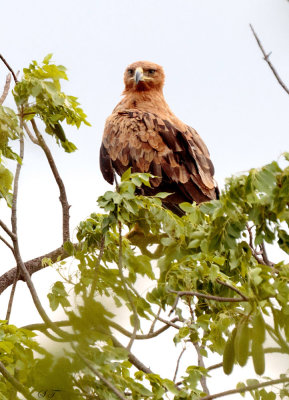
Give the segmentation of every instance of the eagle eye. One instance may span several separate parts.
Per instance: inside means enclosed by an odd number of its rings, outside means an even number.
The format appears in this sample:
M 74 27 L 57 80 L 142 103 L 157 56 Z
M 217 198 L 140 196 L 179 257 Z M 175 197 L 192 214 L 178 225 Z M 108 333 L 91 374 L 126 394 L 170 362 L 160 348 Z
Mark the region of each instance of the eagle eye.
M 157 71 L 154 69 L 149 69 L 148 72 L 148 73 L 152 75 Z
M 128 69 L 128 71 L 129 75 L 133 75 L 134 70 L 132 69 Z

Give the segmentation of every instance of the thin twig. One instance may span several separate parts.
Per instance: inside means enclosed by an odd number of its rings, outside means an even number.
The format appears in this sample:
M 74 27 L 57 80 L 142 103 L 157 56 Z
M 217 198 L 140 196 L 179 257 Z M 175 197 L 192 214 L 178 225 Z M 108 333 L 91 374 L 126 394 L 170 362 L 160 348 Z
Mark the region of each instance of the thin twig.
M 0 235 L 0 239 L 12 252 L 14 255 L 14 250 L 12 246 Z
M 26 122 L 23 122 L 23 126 L 28 136 L 33 143 L 39 146 L 40 146 L 40 145 L 36 137 L 34 137 L 28 126 Z
M 245 301 L 249 301 L 248 297 L 245 296 L 240 290 L 235 287 L 231 285 L 226 282 L 222 281 L 221 279 L 217 278 L 216 281 L 218 283 L 221 285 L 225 286 L 229 288 L 239 294 Z
M 196 350 L 198 358 L 198 366 L 204 368 L 205 368 L 205 363 L 204 365 L 203 357 L 201 353 L 201 348 L 198 343 L 199 342 L 194 342 L 193 344 Z M 203 375 L 200 379 L 200 381 L 202 388 L 205 393 L 209 395 L 210 393 L 207 384 L 206 380 L 206 376 Z
M 0 222 L 0 227 L 2 227 L 2 229 L 11 237 L 12 241 L 13 239 L 15 236 L 15 235 L 7 226 L 1 219 Z
M 282 383 L 289 382 L 289 378 L 279 378 L 281 379 L 272 380 L 268 382 L 265 382 L 246 386 L 238 389 L 234 389 L 226 391 L 211 395 L 203 397 L 202 397 L 198 400 L 212 400 L 221 397 L 227 396 L 232 394 L 243 393 L 245 392 L 255 390 L 264 387 Z
M 63 243 L 70 241 L 69 217 L 69 212 L 70 206 L 68 203 L 65 186 L 61 178 L 50 150 L 43 138 L 38 128 L 34 119 L 32 119 L 31 122 L 33 129 L 39 143 L 43 150 L 45 154 L 59 189 L 60 195 L 59 199 L 61 203 L 62 207 L 62 213 L 63 219 L 62 217 L 63 227 Z
M 133 343 L 136 337 L 137 330 L 139 329 L 139 320 L 136 307 L 130 292 L 127 287 L 126 280 L 123 273 L 122 254 L 122 230 L 121 223 L 122 222 L 118 221 L 119 235 L 119 254 L 118 267 L 121 280 L 128 300 L 132 309 L 134 317 L 134 328 L 133 333 L 129 342 L 127 346 L 127 350 L 130 351 Z
M 136 335 L 136 339 L 139 340 L 145 340 L 150 339 L 156 337 L 165 331 L 170 328 L 170 325 L 166 325 L 161 328 L 151 333 L 139 335 Z M 125 336 L 130 337 L 132 337 L 132 333 L 128 331 L 124 328 L 118 324 L 116 322 L 107 320 L 107 322 L 110 326 L 118 331 Z M 40 323 L 36 324 L 31 324 L 23 327 L 23 328 L 31 330 L 36 330 L 40 331 L 44 333 L 48 328 L 46 324 Z M 70 321 L 59 321 L 54 323 L 56 324 L 56 325 L 60 327 L 60 326 L 64 327 L 65 326 L 71 326 L 71 325 Z M 178 320 L 178 317 L 176 317 L 171 320 L 171 322 Z
M 289 94 L 289 90 L 280 77 L 275 68 L 272 64 L 269 59 L 269 57 L 271 53 L 267 54 L 264 49 L 259 38 L 256 33 L 252 25 L 251 24 L 249 25 L 255 38 L 260 49 L 264 56 L 264 60 L 265 60 L 276 78 L 278 82 L 285 91 L 288 95 Z
M 176 381 L 177 376 L 178 372 L 181 359 L 183 355 L 186 350 L 186 346 L 184 346 L 177 360 L 176 368 L 175 371 L 173 379 L 174 384 Z
M 168 288 L 168 292 L 177 294 L 177 296 L 173 306 L 172 307 L 169 314 L 171 314 L 176 308 L 180 297 L 185 296 L 195 296 L 198 298 L 204 298 L 208 300 L 211 300 L 221 302 L 246 302 L 250 300 L 248 299 L 244 299 L 243 297 L 239 298 L 231 298 L 218 296 L 210 295 L 192 291 L 176 291 L 169 289 Z
M 103 235 L 101 239 L 99 253 L 96 264 L 94 274 L 93 281 L 91 287 L 89 298 L 92 299 L 93 299 L 95 290 L 96 290 L 97 278 L 97 274 L 102 258 L 104 252 L 105 236 Z
M 251 228 L 247 222 L 246 227 L 249 234 L 249 246 L 252 252 L 253 257 L 254 257 L 259 264 L 266 265 L 264 261 L 259 257 L 260 254 L 258 253 L 254 247 L 253 238 L 252 230 L 253 226 Z
M 1 94 L 0 101 L 0 105 L 2 105 L 6 99 L 8 95 L 10 87 L 11 79 L 11 74 L 9 74 L 6 76 L 6 80 L 2 95 Z
M 31 395 L 29 390 L 19 382 L 16 378 L 11 375 L 5 367 L 3 363 L 0 360 L 0 372 L 9 383 L 14 387 L 21 393 L 23 394 L 26 399 L 31 400 L 35 400 L 35 398 Z
M 124 394 L 122 393 L 95 368 L 91 365 L 90 361 L 77 350 L 75 346 L 72 345 L 72 347 L 76 353 L 79 357 L 90 370 L 110 389 L 119 399 L 123 400 L 127 400 Z
M 16 289 L 16 287 L 19 277 L 20 273 L 20 269 L 18 268 L 17 268 L 17 273 L 16 273 L 14 281 L 12 287 L 11 291 L 7 308 L 6 317 L 7 323 L 9 323 L 10 319 L 11 312 Z
M 11 73 L 16 84 L 18 81 L 17 77 L 13 70 L 4 57 L 0 54 L 0 58 Z
M 275 264 L 268 259 L 267 253 L 264 241 L 260 244 L 260 246 L 262 253 L 262 257 L 265 263 L 270 266 L 274 267 Z
M 151 326 L 149 330 L 149 333 L 153 333 L 154 331 L 155 326 L 157 321 L 158 321 L 158 317 L 160 316 L 161 311 L 161 307 L 159 307 L 159 309 L 156 315 L 157 315 L 154 319 L 154 321 L 153 321 Z

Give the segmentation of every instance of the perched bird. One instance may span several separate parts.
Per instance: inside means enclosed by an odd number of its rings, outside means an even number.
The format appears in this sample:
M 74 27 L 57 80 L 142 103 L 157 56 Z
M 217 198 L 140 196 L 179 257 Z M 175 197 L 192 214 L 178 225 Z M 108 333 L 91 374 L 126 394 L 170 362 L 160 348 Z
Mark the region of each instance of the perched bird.
M 154 63 L 145 61 L 139 61 L 128 66 L 124 74 L 124 80 L 125 88 L 123 93 L 124 97 L 117 105 L 106 121 L 100 152 L 100 168 L 105 179 L 112 185 L 114 180 L 114 171 L 121 176 L 130 166 L 133 172 L 148 172 L 156 177 L 150 179 L 151 187 L 142 187 L 141 193 L 145 195 L 153 195 L 159 192 L 166 192 L 173 193 L 163 200 L 163 205 L 178 215 L 183 215 L 182 211 L 178 205 L 183 202 L 194 202 L 199 203 L 218 198 L 218 189 L 213 177 L 214 169 L 207 147 L 196 131 L 179 120 L 172 112 L 164 99 L 163 90 L 165 75 L 162 67 Z

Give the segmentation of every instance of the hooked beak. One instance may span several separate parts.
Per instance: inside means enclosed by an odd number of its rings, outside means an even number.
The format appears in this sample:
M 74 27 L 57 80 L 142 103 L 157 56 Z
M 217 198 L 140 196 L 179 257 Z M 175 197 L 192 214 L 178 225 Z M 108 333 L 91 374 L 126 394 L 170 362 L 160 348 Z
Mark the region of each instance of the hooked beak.
M 134 79 L 137 85 L 140 82 L 138 81 L 142 81 L 144 80 L 143 69 L 141 67 L 137 67 L 135 71 Z

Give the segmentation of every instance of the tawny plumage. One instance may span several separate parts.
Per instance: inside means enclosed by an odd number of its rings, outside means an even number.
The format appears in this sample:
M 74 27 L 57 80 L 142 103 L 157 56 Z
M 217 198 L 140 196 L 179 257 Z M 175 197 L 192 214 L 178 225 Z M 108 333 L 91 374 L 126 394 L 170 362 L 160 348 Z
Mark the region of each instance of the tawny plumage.
M 168 192 L 173 193 L 163 201 L 164 206 L 181 216 L 182 212 L 178 204 L 186 201 L 199 203 L 218 198 L 218 190 L 213 177 L 214 169 L 206 146 L 196 131 L 179 120 L 171 111 L 164 98 L 162 91 L 165 77 L 163 68 L 151 62 L 139 61 L 128 66 L 124 75 L 125 89 L 123 93 L 124 97 L 116 107 L 106 121 L 100 153 L 100 168 L 105 179 L 112 184 L 114 179 L 114 170 L 121 176 L 130 166 L 133 172 L 149 172 L 155 176 L 151 181 L 151 187 L 142 187 L 142 194 L 151 195 L 161 192 Z

